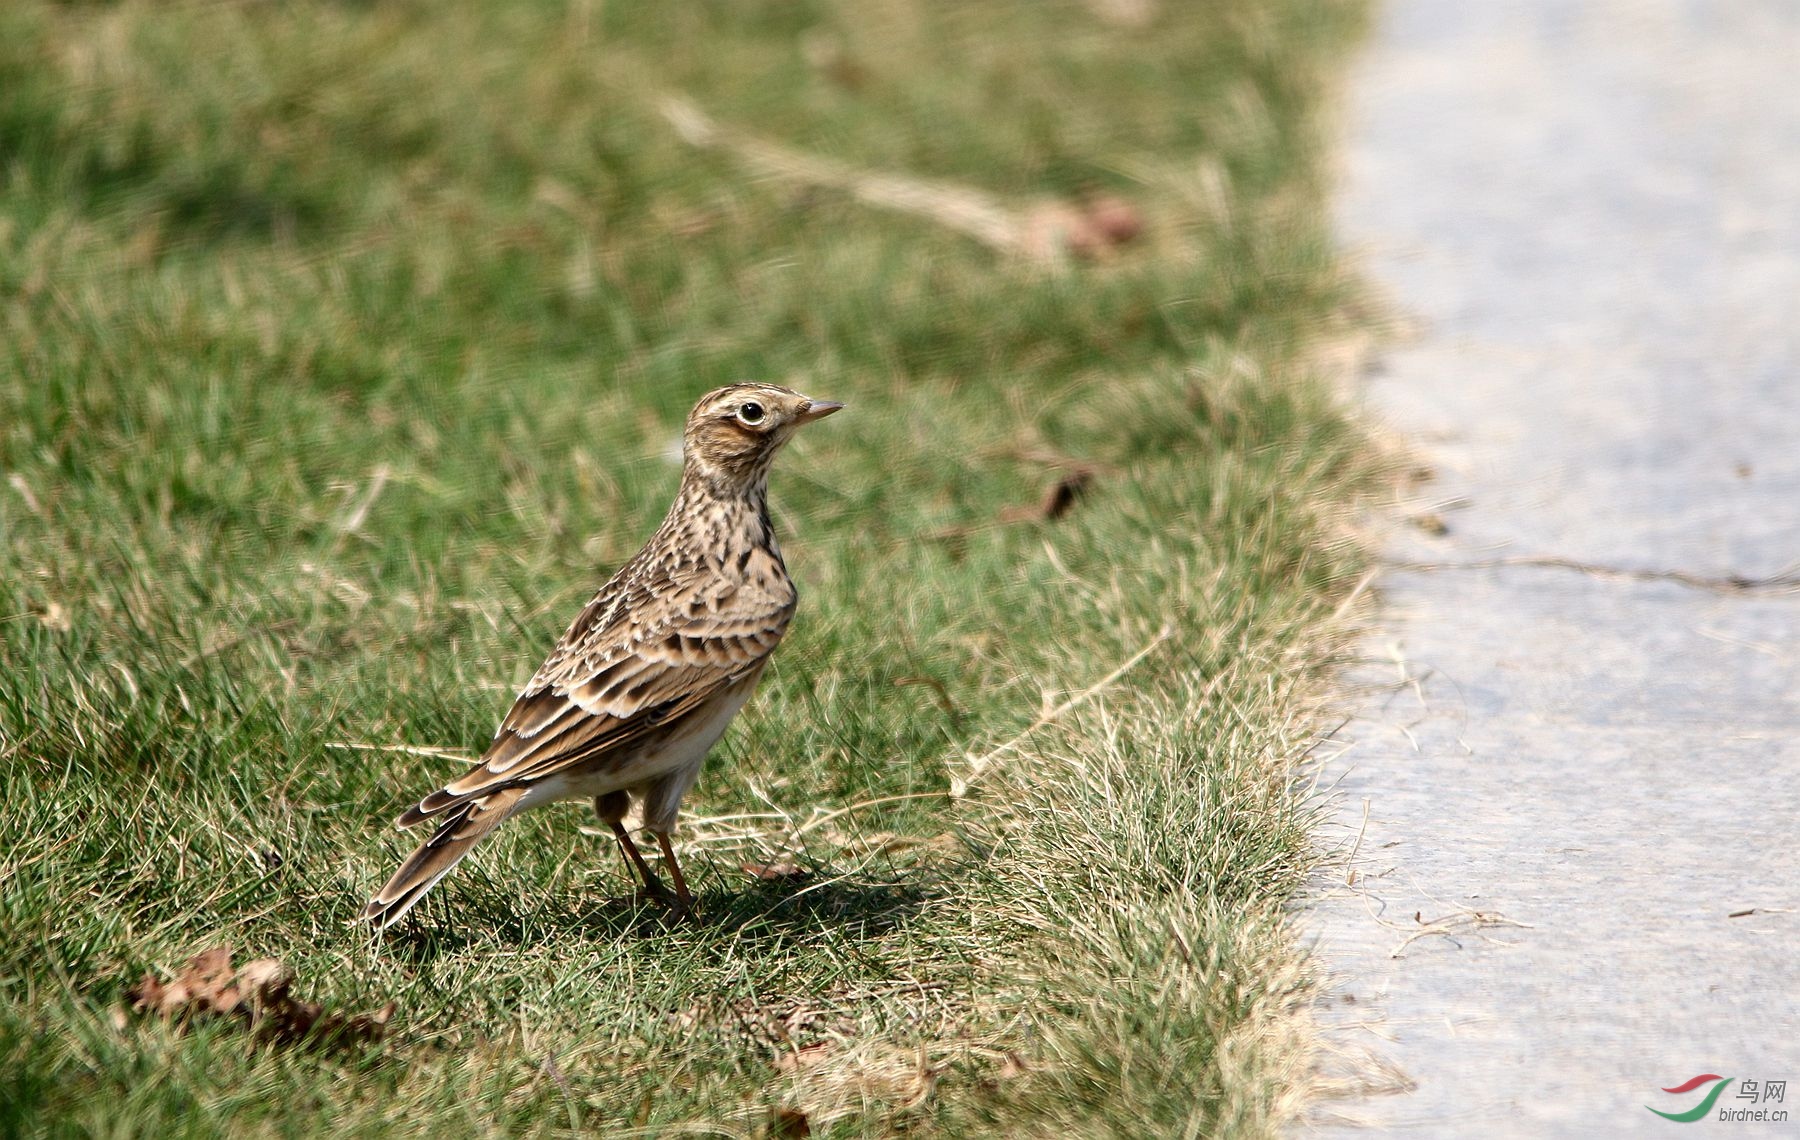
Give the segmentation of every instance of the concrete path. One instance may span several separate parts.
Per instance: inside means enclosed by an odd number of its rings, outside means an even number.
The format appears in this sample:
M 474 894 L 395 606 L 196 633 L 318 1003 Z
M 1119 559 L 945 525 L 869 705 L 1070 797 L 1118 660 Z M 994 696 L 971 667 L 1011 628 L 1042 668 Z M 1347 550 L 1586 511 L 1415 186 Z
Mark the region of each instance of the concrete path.
M 1312 920 L 1324 962 L 1342 980 L 1327 1013 L 1347 1065 L 1380 1056 L 1416 1085 L 1412 1091 L 1328 1102 L 1309 1131 L 1354 1136 L 1349 1122 L 1419 1136 L 1641 1136 L 1683 1132 L 1647 1111 L 1694 1109 L 1718 1081 L 1675 1095 L 1658 1090 L 1706 1073 L 1732 1079 L 1699 1127 L 1752 1135 L 1800 1135 L 1800 593 L 1731 590 L 1730 577 L 1783 575 L 1800 564 L 1800 4 L 1790 0 L 1390 0 L 1352 93 L 1339 230 L 1419 332 L 1386 352 L 1367 392 L 1375 413 L 1412 440 L 1438 477 L 1418 490 L 1449 526 L 1444 536 L 1402 526 L 1387 550 L 1396 562 L 1489 567 L 1394 570 L 1383 579 L 1384 625 L 1366 644 L 1375 691 L 1328 778 L 1340 780 L 1334 843 L 1356 837 L 1355 887 L 1324 886 Z M 1719 1123 L 1719 1109 L 1787 1111 L 1790 1123 Z

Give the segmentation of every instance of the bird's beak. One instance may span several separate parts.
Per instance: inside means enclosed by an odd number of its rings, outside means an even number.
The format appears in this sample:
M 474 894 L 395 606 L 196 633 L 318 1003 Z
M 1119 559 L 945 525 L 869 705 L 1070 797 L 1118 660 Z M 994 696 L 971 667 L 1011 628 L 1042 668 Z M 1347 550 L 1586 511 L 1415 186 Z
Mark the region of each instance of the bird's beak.
M 807 406 L 797 417 L 798 423 L 806 423 L 823 418 L 842 409 L 844 405 L 838 402 L 820 401 L 809 401 Z

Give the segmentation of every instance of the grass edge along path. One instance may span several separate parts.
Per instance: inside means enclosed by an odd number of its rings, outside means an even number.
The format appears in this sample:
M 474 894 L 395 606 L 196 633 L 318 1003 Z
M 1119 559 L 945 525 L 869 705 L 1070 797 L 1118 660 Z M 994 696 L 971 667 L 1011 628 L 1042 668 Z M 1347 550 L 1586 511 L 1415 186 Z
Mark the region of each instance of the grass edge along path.
M 1342 519 L 1377 467 L 1318 365 L 1350 294 L 1323 232 L 1322 111 L 1358 16 L 1333 0 L 1234 1 L 1117 24 L 1086 5 L 569 7 L 496 0 L 445 14 L 418 6 L 17 5 L 0 36 L 0 254 L 8 333 L 0 342 L 0 785 L 0 1117 L 0 1132 L 185 1134 L 719 1132 L 1272 1135 L 1294 1111 L 1308 1072 L 1303 964 L 1281 913 L 1309 866 L 1308 811 L 1295 789 L 1364 562 Z M 591 589 L 653 526 L 672 485 L 662 445 L 698 392 L 743 375 L 788 382 L 851 408 L 776 470 L 773 500 L 803 608 L 755 703 L 711 761 L 681 832 L 709 923 L 673 929 L 623 903 L 615 858 L 572 809 L 516 821 L 446 882 L 400 936 L 374 950 L 346 923 L 398 854 L 388 819 L 482 744 L 504 702 Z M 1052 271 L 834 188 L 773 185 L 676 137 L 640 76 L 738 126 L 859 170 L 902 171 L 1016 206 L 1103 190 L 1136 203 L 1144 236 L 1112 257 Z M 240 1018 L 149 1017 L 126 1009 L 133 985 L 217 944 L 291 966 L 298 997 L 347 1014 L 396 1006 L 385 1039 L 314 1048 L 247 1032 Z M 1077 470 L 1086 482 L 1055 510 L 1030 506 Z

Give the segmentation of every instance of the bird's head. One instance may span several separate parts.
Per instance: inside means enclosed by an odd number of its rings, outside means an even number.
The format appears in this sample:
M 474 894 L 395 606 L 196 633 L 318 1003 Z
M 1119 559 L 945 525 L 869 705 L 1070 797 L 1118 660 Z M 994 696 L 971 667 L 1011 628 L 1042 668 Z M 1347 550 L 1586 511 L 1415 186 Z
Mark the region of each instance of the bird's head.
M 716 484 L 750 486 L 762 479 L 774 454 L 800 426 L 838 411 L 843 404 L 812 399 L 789 389 L 774 385 L 748 383 L 725 386 L 702 397 L 688 417 L 684 433 L 684 461 L 689 472 Z

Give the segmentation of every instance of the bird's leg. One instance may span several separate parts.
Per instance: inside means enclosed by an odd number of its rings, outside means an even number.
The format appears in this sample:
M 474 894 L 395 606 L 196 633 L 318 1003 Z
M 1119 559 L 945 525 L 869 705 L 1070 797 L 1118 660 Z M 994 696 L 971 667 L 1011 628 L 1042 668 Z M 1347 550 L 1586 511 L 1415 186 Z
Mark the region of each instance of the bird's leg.
M 657 838 L 663 855 L 674 881 L 676 892 L 675 912 L 678 917 L 687 917 L 695 913 L 692 895 L 686 883 L 667 833 L 657 832 Z
M 622 822 L 614 820 L 610 825 L 618 841 L 621 852 L 627 862 L 643 880 L 646 892 L 649 896 L 659 899 L 667 899 L 667 891 L 641 854 Z M 676 879 L 679 885 L 679 872 Z
M 621 854 L 630 869 L 644 884 L 646 894 L 657 899 L 667 899 L 667 892 L 642 855 L 622 822 L 629 809 L 629 796 L 621 791 L 594 798 L 594 810 L 601 820 L 608 824 L 615 836 Z

